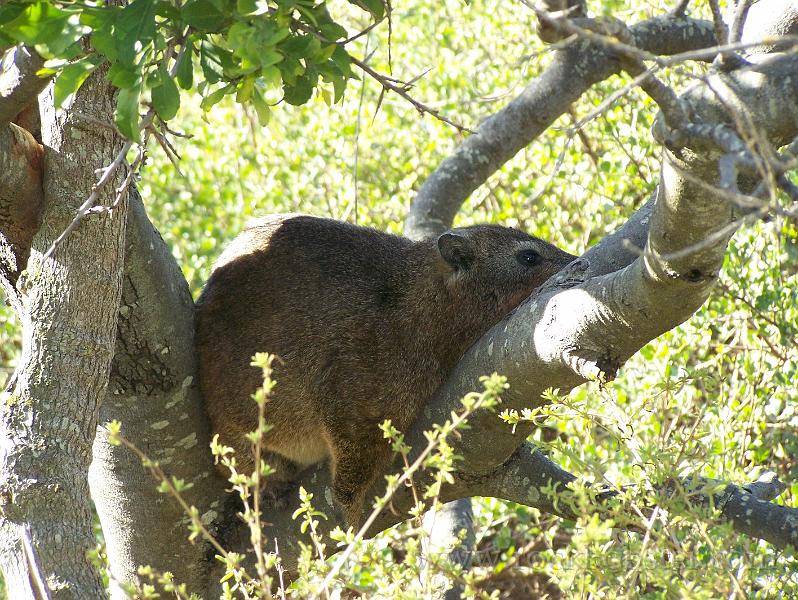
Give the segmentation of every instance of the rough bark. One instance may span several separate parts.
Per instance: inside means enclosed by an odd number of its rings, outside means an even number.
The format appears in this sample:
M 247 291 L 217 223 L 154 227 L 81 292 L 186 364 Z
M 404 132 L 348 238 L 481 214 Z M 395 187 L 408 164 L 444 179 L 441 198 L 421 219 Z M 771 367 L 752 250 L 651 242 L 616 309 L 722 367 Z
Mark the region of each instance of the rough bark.
M 106 389 L 116 334 L 116 318 L 122 286 L 123 246 L 126 203 L 85 220 L 56 250 L 50 259 L 41 261 L 42 254 L 71 221 L 78 206 L 87 198 L 96 180 L 94 170 L 108 164 L 121 149 L 122 140 L 109 129 L 90 127 L 72 118 L 69 111 L 55 113 L 50 92 L 43 100 L 44 169 L 43 183 L 45 206 L 41 227 L 33 240 L 33 249 L 25 279 L 16 284 L 22 295 L 23 346 L 15 389 L 3 406 L 0 425 L 4 442 L 0 457 L 0 564 L 5 574 L 10 597 L 17 599 L 41 597 L 31 582 L 44 580 L 52 598 L 92 598 L 104 595 L 98 572 L 88 562 L 85 552 L 95 546 L 87 478 L 99 408 Z M 101 120 L 110 121 L 115 97 L 112 89 L 99 72 L 89 78 L 75 98 L 73 108 Z M 113 185 L 102 192 L 101 203 L 109 206 L 115 198 Z
M 0 72 L 0 126 L 16 121 L 18 116 L 29 106 L 36 101 L 37 97 L 47 85 L 50 78 L 41 78 L 36 75 L 37 71 L 43 67 L 44 61 L 34 49 L 23 46 L 19 46 L 12 50 L 11 64 Z
M 180 478 L 193 485 L 183 496 L 188 503 L 198 508 L 206 524 L 213 522 L 222 510 L 225 482 L 218 476 L 209 453 L 210 429 L 198 390 L 193 339 L 194 325 L 193 302 L 185 279 L 164 241 L 149 221 L 138 193 L 132 187 L 127 227 L 124 283 L 115 352 L 108 392 L 101 411 L 101 424 L 114 419 L 121 422 L 123 435 L 162 467 L 171 476 Z M 105 429 L 100 428 L 94 444 L 94 458 L 90 473 L 91 490 L 101 521 L 114 579 L 119 582 L 135 583 L 137 566 L 148 564 L 161 571 L 170 571 L 193 591 L 201 592 L 207 584 L 206 546 L 202 543 L 189 544 L 186 516 L 174 500 L 156 491 L 156 482 L 131 451 L 124 447 L 109 445 Z M 111 596 L 126 597 L 115 586 Z
M 39 227 L 43 202 L 42 175 L 42 148 L 28 131 L 12 123 L 0 125 L 0 281 L 6 294 L 17 312 L 22 311 L 16 285 L 20 274 L 26 266 L 33 237 Z

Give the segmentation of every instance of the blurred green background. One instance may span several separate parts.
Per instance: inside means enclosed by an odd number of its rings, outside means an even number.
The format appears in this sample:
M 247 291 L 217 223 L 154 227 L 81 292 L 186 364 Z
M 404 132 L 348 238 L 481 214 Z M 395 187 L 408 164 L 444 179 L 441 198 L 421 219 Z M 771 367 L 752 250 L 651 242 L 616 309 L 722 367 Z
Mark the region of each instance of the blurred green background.
M 619 378 L 605 388 L 584 385 L 552 408 L 553 415 L 534 437 L 565 468 L 596 482 L 652 484 L 672 475 L 698 474 L 741 483 L 771 469 L 792 486 L 779 501 L 798 506 L 798 405 L 795 401 L 798 243 L 796 222 L 776 219 L 743 229 L 734 237 L 720 283 L 710 301 L 688 322 L 648 345 L 624 367 Z M 173 251 L 196 297 L 217 256 L 251 216 L 292 210 L 333 217 L 398 233 L 417 188 L 463 138 L 454 128 L 419 113 L 403 99 L 387 92 L 379 105 L 380 84 L 370 79 L 350 82 L 343 104 L 329 107 L 318 97 L 302 107 L 276 106 L 270 125 L 261 129 L 255 115 L 226 99 L 205 115 L 189 96 L 171 127 L 190 136 L 173 140 L 181 158 L 178 171 L 153 144 L 139 185 L 150 216 Z M 472 576 L 478 589 L 505 597 L 622 598 L 798 598 L 798 578 L 794 559 L 718 524 L 699 524 L 673 509 L 644 536 L 617 532 L 598 522 L 564 522 L 523 507 L 491 499 L 476 501 L 478 551 Z M 650 194 L 656 186 L 659 151 L 648 132 L 656 110 L 638 89 L 592 121 L 568 146 L 564 130 L 628 80 L 618 76 L 592 89 L 572 110 L 473 194 L 458 216 L 458 224 L 490 221 L 520 227 L 578 254 L 622 223 Z M 422 74 L 410 94 L 471 129 L 521 91 L 551 60 L 536 37 L 530 10 L 518 3 L 407 0 L 394 6 L 389 59 L 388 29 L 384 24 L 359 40 L 359 57 L 374 52 L 368 64 L 405 81 Z M 367 598 L 401 589 L 412 598 L 413 578 L 402 569 L 401 529 L 379 536 L 366 551 L 381 567 L 353 567 L 351 585 Z M 7 306 L 0 308 L 0 384 L 13 369 L 20 346 L 16 320 Z M 665 5 L 609 2 L 604 9 L 628 23 L 663 12 Z M 677 69 L 666 76 L 681 89 L 690 79 Z M 368 23 L 348 21 L 352 32 Z

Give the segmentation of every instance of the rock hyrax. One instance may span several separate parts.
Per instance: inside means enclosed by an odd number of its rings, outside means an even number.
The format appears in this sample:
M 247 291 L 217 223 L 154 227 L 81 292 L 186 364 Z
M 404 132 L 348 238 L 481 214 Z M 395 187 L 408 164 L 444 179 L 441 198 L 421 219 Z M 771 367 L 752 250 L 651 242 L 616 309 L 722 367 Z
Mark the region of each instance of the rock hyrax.
M 279 357 L 274 373 L 276 382 L 265 418 L 274 428 L 265 435 L 266 461 L 277 470 L 273 480 L 289 482 L 299 469 L 329 459 L 336 500 L 343 505 L 352 526 L 360 519 L 365 492 L 390 464 L 390 447 L 377 426 L 386 419 L 405 432 L 469 346 L 574 257 L 548 243 L 517 230 L 490 224 L 453 229 L 436 238 L 419 242 L 338 221 L 301 215 L 276 215 L 251 223 L 220 256 L 197 304 L 197 335 L 201 386 L 214 429 L 223 443 L 234 448 L 239 466 L 252 469 L 252 450 L 244 434 L 257 429 L 257 407 L 250 395 L 262 384 L 260 370 L 249 365 L 255 352 L 271 352 Z

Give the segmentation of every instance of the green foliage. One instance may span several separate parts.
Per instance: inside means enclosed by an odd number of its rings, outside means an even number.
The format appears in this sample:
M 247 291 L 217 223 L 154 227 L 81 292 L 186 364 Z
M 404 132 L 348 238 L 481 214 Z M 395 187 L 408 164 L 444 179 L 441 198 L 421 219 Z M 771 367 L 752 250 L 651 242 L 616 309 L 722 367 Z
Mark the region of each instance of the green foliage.
M 93 5 L 83 3 L 15 0 L 0 6 L 0 52 L 18 43 L 29 44 L 49 60 L 40 75 L 56 75 L 56 103 L 59 107 L 78 89 L 92 71 L 106 64 L 109 78 L 120 90 L 114 122 L 122 133 L 134 142 L 140 142 L 140 129 L 149 126 L 149 119 L 141 116 L 142 103 L 150 107 L 153 114 L 165 122 L 174 118 L 180 106 L 179 86 L 185 90 L 195 89 L 203 98 L 201 106 L 207 110 L 227 96 L 255 109 L 263 126 L 268 122 L 269 108 L 282 100 L 293 105 L 305 104 L 317 89 L 324 98 L 338 102 L 352 73 L 343 40 L 348 30 L 332 19 L 326 4 L 308 0 L 272 2 L 265 0 L 189 0 L 184 3 L 174 0 L 133 0 L 127 4 Z M 383 0 L 353 2 L 376 20 L 384 18 Z M 194 83 L 194 70 L 198 66 L 203 78 Z

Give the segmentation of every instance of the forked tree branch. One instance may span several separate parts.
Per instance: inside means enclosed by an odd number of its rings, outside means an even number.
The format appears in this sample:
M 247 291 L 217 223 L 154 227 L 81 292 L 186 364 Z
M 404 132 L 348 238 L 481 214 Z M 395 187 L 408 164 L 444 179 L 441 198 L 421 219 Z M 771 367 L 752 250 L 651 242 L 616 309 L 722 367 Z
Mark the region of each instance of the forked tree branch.
M 620 61 L 601 44 L 578 40 L 554 51 L 552 63 L 514 99 L 504 108 L 483 122 L 473 135 L 469 136 L 452 155 L 442 162 L 419 189 L 406 219 L 405 232 L 410 238 L 419 239 L 438 234 L 450 227 L 455 215 L 466 198 L 492 174 L 519 151 L 531 143 L 593 85 L 623 70 Z M 629 28 L 636 47 L 658 55 L 668 55 L 710 47 L 716 43 L 711 22 L 692 19 L 660 17 L 644 21 Z

